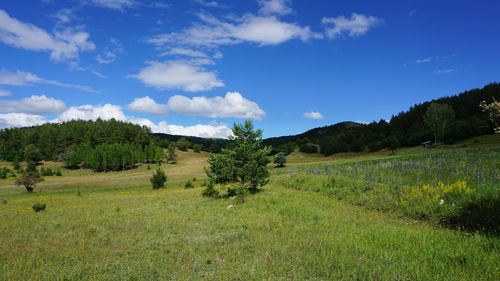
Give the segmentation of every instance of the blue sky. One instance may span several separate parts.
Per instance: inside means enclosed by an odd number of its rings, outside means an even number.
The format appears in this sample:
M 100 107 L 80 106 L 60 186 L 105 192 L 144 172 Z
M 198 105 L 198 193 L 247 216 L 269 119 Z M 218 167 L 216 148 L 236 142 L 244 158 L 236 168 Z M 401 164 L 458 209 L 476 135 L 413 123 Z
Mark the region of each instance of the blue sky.
M 164 1 L 118 0 L 29 0 L 0 2 L 0 127 L 26 126 L 77 119 L 113 118 L 149 126 L 156 132 L 214 137 L 226 137 L 232 124 L 250 118 L 263 130 L 266 137 L 300 133 L 306 130 L 347 120 L 368 122 L 373 120 L 386 119 L 416 103 L 478 87 L 500 80 L 500 44 L 499 1 L 320 1 L 254 0 L 242 1 L 202 0 Z

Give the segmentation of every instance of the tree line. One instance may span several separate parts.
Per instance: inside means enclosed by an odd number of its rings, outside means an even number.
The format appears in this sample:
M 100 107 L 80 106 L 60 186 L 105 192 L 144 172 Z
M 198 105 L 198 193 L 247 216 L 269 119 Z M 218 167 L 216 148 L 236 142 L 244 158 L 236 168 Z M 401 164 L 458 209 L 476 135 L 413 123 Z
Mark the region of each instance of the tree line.
M 133 168 L 138 163 L 161 163 L 165 157 L 164 148 L 171 146 L 167 157 L 170 162 L 175 162 L 175 144 L 160 140 L 153 136 L 149 128 L 114 120 L 99 120 L 93 121 L 76 120 L 57 124 L 45 124 L 40 126 L 24 128 L 13 128 L 0 130 L 0 159 L 18 163 L 23 160 L 29 163 L 37 163 L 42 160 L 64 162 L 67 168 L 75 169 L 83 167 L 99 171 L 115 171 Z

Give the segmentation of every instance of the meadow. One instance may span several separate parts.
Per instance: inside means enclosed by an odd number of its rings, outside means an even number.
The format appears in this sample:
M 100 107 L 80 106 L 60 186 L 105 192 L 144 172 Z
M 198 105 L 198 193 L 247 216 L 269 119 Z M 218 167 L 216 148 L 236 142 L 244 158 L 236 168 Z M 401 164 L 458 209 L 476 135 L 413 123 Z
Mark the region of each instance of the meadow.
M 47 177 L 31 194 L 13 184 L 14 178 L 0 180 L 0 233 L 0 280 L 500 280 L 500 238 L 477 231 L 461 231 L 440 224 L 441 218 L 459 212 L 450 206 L 463 206 L 473 198 L 498 198 L 500 167 L 500 146 L 491 144 L 430 150 L 414 149 L 402 150 L 394 156 L 388 152 L 358 155 L 344 155 L 324 159 L 316 156 L 292 155 L 286 168 L 271 168 L 271 181 L 262 192 L 246 197 L 244 203 L 229 199 L 210 199 L 201 196 L 205 177 L 203 171 L 208 155 L 203 153 L 179 152 L 178 165 L 162 165 L 168 176 L 167 188 L 153 191 L 149 182 L 154 166 L 149 171 L 145 164 L 136 169 L 120 172 L 97 173 L 86 170 L 62 170 L 63 177 Z M 436 194 L 418 193 L 413 195 L 412 190 L 435 190 L 441 183 L 445 186 L 435 199 Z M 47 210 L 36 213 L 30 207 L 37 202 L 47 203 Z M 417 205 L 403 205 L 402 197 L 415 196 Z M 183 188 L 187 180 L 192 180 L 194 189 Z M 46 167 L 61 167 L 60 163 L 44 163 Z M 446 212 L 441 209 L 447 206 L 452 208 Z M 459 199 L 465 194 L 467 200 Z

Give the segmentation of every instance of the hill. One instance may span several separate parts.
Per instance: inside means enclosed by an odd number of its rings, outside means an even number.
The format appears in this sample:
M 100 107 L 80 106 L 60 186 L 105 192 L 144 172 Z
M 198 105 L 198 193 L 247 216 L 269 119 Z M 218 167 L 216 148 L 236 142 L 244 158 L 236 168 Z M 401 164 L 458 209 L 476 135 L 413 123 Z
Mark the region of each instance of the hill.
M 265 143 L 273 146 L 275 152 L 280 151 L 289 153 L 299 146 L 301 151 L 314 153 L 318 151 L 325 155 L 329 155 L 341 152 L 357 152 L 365 150 L 375 151 L 394 146 L 414 146 L 426 141 L 433 139 L 432 131 L 424 125 L 423 116 L 431 103 L 447 104 L 453 108 L 455 119 L 446 132 L 445 143 L 452 143 L 456 141 L 487 134 L 493 134 L 494 128 L 486 113 L 482 112 L 479 106 L 481 101 L 491 102 L 494 98 L 500 100 L 500 83 L 492 83 L 480 89 L 469 90 L 457 95 L 445 97 L 414 105 L 406 111 L 393 116 L 389 122 L 382 120 L 368 124 L 363 124 L 352 122 L 343 122 L 328 126 L 313 129 L 301 134 L 265 139 Z

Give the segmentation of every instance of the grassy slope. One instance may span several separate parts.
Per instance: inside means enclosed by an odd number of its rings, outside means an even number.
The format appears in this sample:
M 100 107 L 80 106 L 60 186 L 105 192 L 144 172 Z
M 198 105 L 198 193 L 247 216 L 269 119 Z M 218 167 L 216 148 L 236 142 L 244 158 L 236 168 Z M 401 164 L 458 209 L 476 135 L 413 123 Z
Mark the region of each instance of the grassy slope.
M 97 174 L 81 171 L 63 171 L 64 176 L 49 178 L 41 185 L 42 193 L 29 194 L 12 185 L 13 179 L 0 180 L 0 196 L 9 202 L 0 206 L 0 280 L 26 280 L 103 279 L 107 280 L 162 279 L 263 280 L 339 279 L 418 280 L 498 280 L 500 276 L 500 242 L 498 238 L 465 234 L 353 206 L 318 193 L 297 191 L 272 184 L 266 187 L 264 192 L 248 198 L 243 205 L 235 205 L 232 200 L 213 200 L 200 197 L 202 170 L 206 157 L 191 153 L 180 153 L 179 165 L 166 165 L 169 181 L 167 189 L 156 191 L 151 190 L 148 180 L 151 172 L 144 167 L 127 172 Z M 32 212 L 31 205 L 37 202 L 47 202 L 47 211 L 39 213 Z M 195 189 L 183 190 L 183 182 L 194 176 L 198 178 Z

